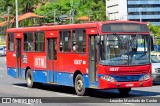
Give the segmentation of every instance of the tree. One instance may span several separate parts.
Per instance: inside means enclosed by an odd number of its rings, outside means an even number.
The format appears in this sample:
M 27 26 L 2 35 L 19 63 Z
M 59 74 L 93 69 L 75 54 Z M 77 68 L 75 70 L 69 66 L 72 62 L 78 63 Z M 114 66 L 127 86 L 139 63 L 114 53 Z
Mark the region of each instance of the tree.
M 153 37 L 154 35 L 157 39 L 158 38 L 156 42 L 158 42 L 156 44 L 160 45 L 160 26 L 156 26 L 150 23 L 149 24 L 150 31 L 153 33 Z
M 38 3 L 42 3 L 43 4 L 47 1 L 49 0 L 18 0 L 18 10 L 19 14 L 23 14 L 27 12 L 34 12 L 34 10 L 38 4 Z M 0 0 L 0 12 L 7 13 L 7 8 L 10 7 L 11 8 L 10 13 L 10 14 L 15 15 L 15 0 Z
M 90 17 L 92 21 L 98 20 L 102 21 L 106 20 L 105 4 L 105 0 L 18 0 L 18 4 L 19 4 L 18 10 L 19 14 L 23 14 L 27 12 L 34 12 L 40 15 L 42 15 L 46 17 L 46 22 L 54 22 L 54 19 L 56 19 L 56 21 L 60 21 L 58 17 L 65 14 L 69 16 L 71 16 L 71 12 L 74 13 L 74 14 L 75 20 L 80 17 L 82 16 L 86 16 Z M 0 0 L 1 4 L 0 5 L 0 13 L 7 14 L 7 10 L 8 6 L 11 7 L 10 12 L 9 14 L 15 16 L 15 0 Z M 39 6 L 40 3 L 40 8 L 36 8 Z M 56 12 L 56 16 L 55 14 Z M 68 20 L 67 22 L 69 22 Z M 76 20 L 75 22 L 77 22 Z M 55 16 L 57 17 L 54 17 Z
M 73 14 L 74 11 L 75 22 L 79 22 L 76 19 L 82 16 L 87 16 L 91 18 L 92 18 L 93 21 L 98 20 L 102 21 L 106 20 L 106 13 L 105 0 L 61 0 L 54 2 L 50 2 L 43 6 L 40 7 L 42 8 L 35 10 L 36 15 L 37 14 L 46 16 L 46 22 L 53 22 L 54 20 L 53 21 L 54 16 L 54 12 L 56 11 L 56 15 L 55 19 L 56 18 L 57 22 L 59 19 L 57 17 L 58 17 L 65 14 L 69 16 L 71 15 L 71 10 Z

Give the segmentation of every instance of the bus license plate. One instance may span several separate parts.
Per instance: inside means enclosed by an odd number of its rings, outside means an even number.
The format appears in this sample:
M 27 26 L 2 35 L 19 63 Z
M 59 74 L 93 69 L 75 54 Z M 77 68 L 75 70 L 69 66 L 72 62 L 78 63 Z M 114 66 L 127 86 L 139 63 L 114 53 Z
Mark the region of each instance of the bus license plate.
M 133 87 L 135 85 L 131 84 L 127 84 L 124 86 L 129 87 Z

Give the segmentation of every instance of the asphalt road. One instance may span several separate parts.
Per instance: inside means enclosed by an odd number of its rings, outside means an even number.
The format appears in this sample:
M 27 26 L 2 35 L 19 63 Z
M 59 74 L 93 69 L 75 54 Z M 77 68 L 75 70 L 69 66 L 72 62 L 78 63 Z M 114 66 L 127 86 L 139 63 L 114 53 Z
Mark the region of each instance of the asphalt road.
M 5 59 L 5 57 L 0 57 L 0 97 L 54 97 L 48 99 L 56 99 L 54 100 L 58 102 L 62 101 L 66 102 L 67 101 L 74 102 L 72 103 L 54 103 L 54 105 L 63 106 L 63 105 L 68 106 L 84 106 L 89 105 L 104 106 L 108 106 L 110 105 L 115 106 L 119 105 L 120 106 L 132 106 L 136 105 L 141 106 L 156 106 L 160 105 L 160 103 L 95 103 L 98 102 L 109 101 L 117 99 L 134 99 L 138 98 L 142 99 L 146 97 L 159 97 L 160 99 L 160 83 L 154 84 L 153 87 L 139 88 L 133 88 L 129 95 L 125 97 L 120 95 L 116 89 L 114 90 L 98 90 L 88 89 L 87 92 L 88 92 L 86 96 L 84 97 L 80 97 L 76 95 L 74 90 L 72 87 L 58 86 L 46 84 L 43 84 L 43 86 L 38 88 L 27 88 L 26 83 L 25 81 L 21 80 L 15 79 L 7 75 Z M 18 106 L 24 105 L 43 106 L 43 105 L 48 106 L 53 105 L 53 103 L 31 104 L 33 103 L 18 103 L 20 104 L 16 104 Z M 5 106 L 15 105 L 15 104 L 0 104 L 1 105 L 7 105 Z M 90 102 L 91 103 L 86 103 L 86 102 Z

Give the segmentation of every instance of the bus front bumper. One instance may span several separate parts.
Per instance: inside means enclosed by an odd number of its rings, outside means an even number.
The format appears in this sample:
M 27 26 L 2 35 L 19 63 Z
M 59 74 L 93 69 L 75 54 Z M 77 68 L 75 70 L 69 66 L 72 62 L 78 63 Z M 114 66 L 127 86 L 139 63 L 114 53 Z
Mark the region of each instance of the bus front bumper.
M 126 88 L 141 87 L 148 87 L 152 86 L 152 78 L 149 79 L 145 81 L 141 81 L 131 82 L 109 82 L 100 78 L 99 81 L 99 88 L 102 89 L 107 89 L 122 88 Z

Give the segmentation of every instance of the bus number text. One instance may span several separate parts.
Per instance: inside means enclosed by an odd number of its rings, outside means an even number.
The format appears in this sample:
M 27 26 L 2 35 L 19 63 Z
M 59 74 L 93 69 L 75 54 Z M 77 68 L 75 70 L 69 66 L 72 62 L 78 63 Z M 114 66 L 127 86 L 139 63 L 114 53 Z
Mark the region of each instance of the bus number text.
M 110 68 L 110 71 L 118 71 L 120 69 L 117 67 L 113 68 Z
M 82 60 L 74 60 L 74 64 L 77 65 L 81 65 L 82 64 Z

